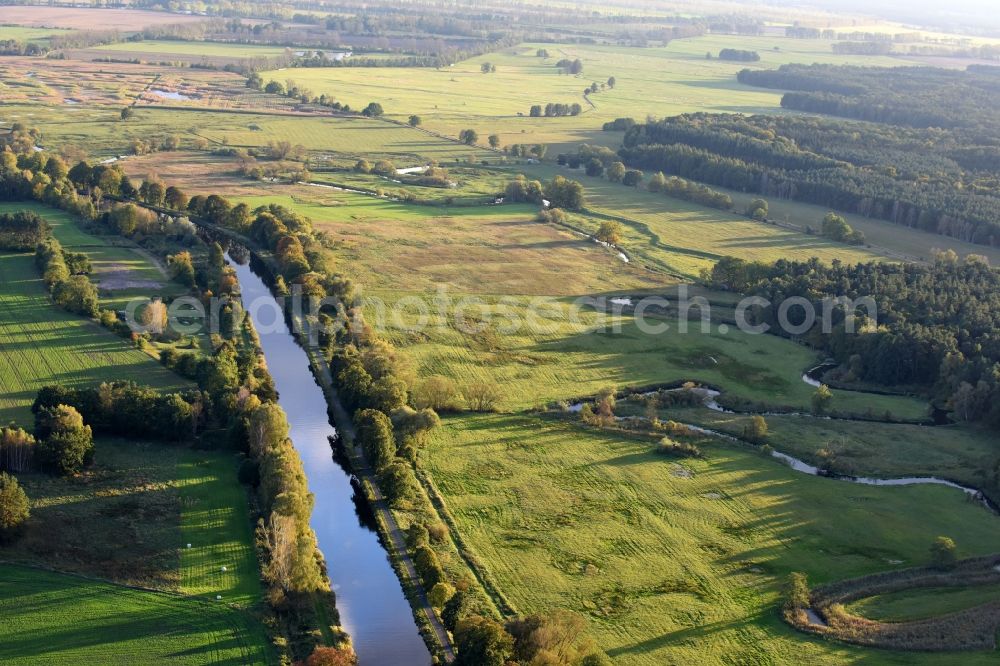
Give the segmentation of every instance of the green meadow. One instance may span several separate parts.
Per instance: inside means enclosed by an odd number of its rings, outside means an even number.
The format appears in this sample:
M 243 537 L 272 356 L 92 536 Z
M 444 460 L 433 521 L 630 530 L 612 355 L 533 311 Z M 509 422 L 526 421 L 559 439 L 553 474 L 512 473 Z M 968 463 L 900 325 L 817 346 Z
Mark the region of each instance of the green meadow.
M 517 143 L 548 143 L 553 151 L 582 141 L 613 143 L 620 139 L 619 133 L 601 133 L 600 125 L 617 117 L 668 116 L 690 111 L 713 111 L 751 113 L 779 112 L 780 92 L 739 85 L 734 76 L 748 64 L 706 59 L 706 52 L 716 56 L 721 48 L 758 49 L 762 59 L 751 66 L 769 68 L 789 62 L 851 62 L 870 65 L 904 64 L 903 59 L 833 55 L 832 41 L 719 35 L 676 40 L 665 47 L 641 48 L 618 46 L 551 44 L 523 44 L 438 69 L 426 68 L 297 68 L 262 73 L 265 80 L 292 80 L 318 93 L 325 93 L 357 109 L 372 101 L 380 102 L 390 118 L 405 121 L 411 113 L 421 116 L 427 128 L 455 137 L 461 129 L 474 128 L 483 140 L 488 134 L 499 133 L 502 145 Z M 579 103 L 586 109 L 579 117 L 529 118 L 530 106 L 549 103 Z M 563 58 L 581 59 L 584 69 L 581 75 L 561 75 L 554 63 Z M 589 104 L 581 94 L 592 82 L 603 83 L 613 76 L 617 80 L 614 89 L 591 94 Z M 483 75 L 480 66 L 486 61 L 496 66 L 497 72 Z M 549 51 L 549 59 L 535 56 L 540 47 Z
M 8 25 L 0 25 L 0 40 L 15 40 L 29 42 L 38 42 L 43 43 L 48 41 L 50 37 L 62 34 L 67 34 L 69 30 L 54 28 L 44 28 L 20 26 Z
M 830 420 L 784 415 L 773 415 L 766 418 L 769 428 L 768 443 L 779 450 L 817 465 L 823 462 L 818 453 L 822 448 L 832 453 L 834 469 L 843 473 L 887 478 L 934 475 L 976 487 L 985 485 L 990 481 L 974 470 L 991 470 L 1000 454 L 1000 445 L 988 430 L 965 424 L 930 427 L 915 425 Z M 695 424 L 739 436 L 749 421 L 748 415 L 725 414 L 704 409 L 669 409 L 664 412 L 664 417 Z M 848 392 L 838 392 L 832 408 L 838 409 L 843 405 L 838 402 Z M 879 397 L 866 394 L 854 394 L 872 399 Z
M 24 565 L 38 565 L 95 578 L 86 579 L 14 566 L 0 566 L 0 615 L 4 615 L 4 604 L 24 610 L 0 626 L 0 662 L 28 663 L 43 656 L 51 663 L 118 663 L 112 655 L 132 653 L 141 662 L 198 663 L 265 663 L 269 658 L 263 626 L 248 613 L 260 603 L 262 594 L 245 489 L 236 481 L 237 458 L 230 453 L 190 449 L 184 444 L 153 443 L 101 437 L 95 441 L 95 465 L 76 478 L 60 478 L 38 473 L 18 475 L 32 503 L 32 514 L 22 538 L 4 548 L 4 561 Z M 67 623 L 77 628 L 86 619 L 88 630 L 67 632 Z M 83 613 L 76 622 L 66 619 L 74 612 Z
M 981 586 L 962 588 L 926 588 L 902 591 L 874 596 L 848 604 L 848 611 L 868 618 L 890 622 L 901 622 L 919 620 L 938 616 L 995 601 L 1000 591 L 1000 585 L 985 585 Z
M 425 327 L 419 326 L 424 315 L 418 305 L 402 298 L 406 293 L 379 294 L 389 306 L 400 303 L 381 318 L 375 304 L 368 303 L 368 319 L 412 359 L 419 376 L 441 374 L 461 384 L 480 381 L 502 386 L 501 410 L 521 410 L 551 402 L 592 395 L 604 387 L 638 387 L 692 380 L 717 387 L 730 396 L 772 406 L 808 410 L 815 389 L 801 380 L 802 373 L 820 361 L 813 350 L 776 336 L 745 333 L 732 328 L 723 333 L 714 324 L 704 333 L 699 322 L 690 322 L 687 332 L 680 331 L 676 317 L 646 319 L 650 325 L 668 324 L 669 329 L 645 333 L 631 315 L 602 314 L 566 299 L 485 298 L 454 309 L 460 315 L 441 319 L 432 308 Z M 835 410 L 858 414 L 891 412 L 896 418 L 921 419 L 927 415 L 926 403 L 914 398 L 833 390 Z
M 214 603 L 157 592 L 135 589 L 94 580 L 18 566 L 0 565 L 0 613 L 5 619 L 0 625 L 0 661 L 10 665 L 99 663 L 106 664 L 161 663 L 182 665 L 215 664 L 265 664 L 271 661 L 262 627 L 249 616 L 218 602 Z
M 994 552 L 1000 548 L 996 517 L 954 489 L 925 486 L 886 488 L 860 486 L 800 474 L 759 453 L 714 442 L 702 443 L 705 459 L 676 459 L 652 453 L 653 443 L 529 415 L 472 415 L 447 418 L 425 451 L 426 464 L 468 544 L 521 614 L 563 607 L 588 617 L 589 630 L 617 664 L 632 666 L 672 663 L 951 664 L 992 664 L 996 653 L 920 654 L 863 650 L 798 634 L 780 620 L 777 610 L 782 586 L 789 572 L 804 571 L 814 585 L 928 560 L 928 546 L 937 535 L 954 535 L 963 556 Z

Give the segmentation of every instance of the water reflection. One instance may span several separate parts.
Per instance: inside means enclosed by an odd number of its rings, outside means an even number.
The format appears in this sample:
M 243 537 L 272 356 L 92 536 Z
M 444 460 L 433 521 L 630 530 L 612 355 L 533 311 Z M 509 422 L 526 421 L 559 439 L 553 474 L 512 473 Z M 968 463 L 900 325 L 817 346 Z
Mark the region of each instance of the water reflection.
M 329 424 L 325 397 L 310 371 L 308 357 L 284 325 L 268 326 L 273 322 L 263 321 L 261 345 L 280 397 L 279 403 L 287 413 L 292 440 L 302 459 L 310 489 L 315 497 L 312 525 L 327 563 L 343 625 L 350 634 L 362 666 L 389 666 L 430 664 L 430 655 L 419 634 L 403 590 L 375 531 L 374 517 L 366 502 L 359 495 L 341 461 L 336 461 L 330 446 L 330 437 L 336 437 L 335 429 Z M 246 251 L 233 247 L 227 256 L 236 270 L 244 302 L 274 300 L 259 274 L 264 272 L 255 262 L 246 263 Z M 260 308 L 265 313 L 272 308 Z

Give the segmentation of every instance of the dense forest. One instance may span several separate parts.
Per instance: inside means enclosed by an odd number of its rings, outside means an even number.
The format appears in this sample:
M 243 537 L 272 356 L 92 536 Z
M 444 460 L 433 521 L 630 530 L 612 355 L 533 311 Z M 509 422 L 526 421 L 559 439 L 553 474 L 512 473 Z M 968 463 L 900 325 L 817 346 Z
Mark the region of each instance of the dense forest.
M 871 296 L 877 307 L 877 315 L 861 307 L 848 313 L 839 307 L 832 332 L 823 333 L 820 320 L 803 336 L 810 344 L 827 352 L 842 365 L 842 380 L 893 386 L 918 386 L 951 411 L 957 420 L 985 422 L 1000 429 L 1000 270 L 990 268 L 982 258 L 968 257 L 963 263 L 951 252 L 941 253 L 931 265 L 874 263 L 826 266 L 815 260 L 807 262 L 780 261 L 769 265 L 728 258 L 719 261 L 711 273 L 711 282 L 716 286 L 764 297 L 774 304 L 798 295 L 817 305 L 817 312 L 822 312 L 821 299 L 845 296 L 853 300 Z M 776 328 L 777 304 L 753 310 L 754 323 L 765 322 Z M 788 313 L 793 325 L 802 324 L 803 312 L 795 307 Z M 843 325 L 847 314 L 856 315 L 854 335 Z
M 636 125 L 627 131 L 619 155 L 628 166 L 683 177 L 742 191 L 796 200 L 881 219 L 983 245 L 1000 246 L 1000 198 L 997 193 L 1000 148 L 996 139 L 973 130 L 920 129 L 796 116 L 777 117 L 698 113 Z
M 989 132 L 990 136 L 977 137 L 983 141 L 996 142 L 996 128 L 1000 126 L 1000 67 L 981 66 L 959 71 L 928 67 L 884 68 L 812 64 L 808 65 L 783 65 L 776 70 L 743 70 L 738 75 L 738 81 L 750 85 L 791 91 L 782 98 L 782 107 L 790 109 L 921 128 L 965 128 Z

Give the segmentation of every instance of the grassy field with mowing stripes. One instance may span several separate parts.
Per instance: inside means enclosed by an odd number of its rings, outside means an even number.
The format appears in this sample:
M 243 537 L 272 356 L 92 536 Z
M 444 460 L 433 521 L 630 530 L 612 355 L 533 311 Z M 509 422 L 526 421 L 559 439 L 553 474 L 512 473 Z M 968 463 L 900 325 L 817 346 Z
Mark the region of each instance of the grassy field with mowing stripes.
M 73 576 L 12 565 L 0 565 L 0 652 L 0 662 L 12 666 L 44 663 L 49 665 L 112 664 L 265 664 L 269 662 L 262 630 L 251 617 L 222 603 L 202 601 L 170 594 L 135 589 Z

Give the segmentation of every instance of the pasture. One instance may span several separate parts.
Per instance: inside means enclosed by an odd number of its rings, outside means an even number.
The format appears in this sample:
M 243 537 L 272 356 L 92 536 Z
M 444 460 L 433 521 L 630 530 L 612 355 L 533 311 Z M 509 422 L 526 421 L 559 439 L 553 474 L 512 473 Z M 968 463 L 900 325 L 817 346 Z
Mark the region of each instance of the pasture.
M 16 40 L 25 42 L 46 43 L 52 36 L 63 34 L 68 31 L 62 29 L 41 27 L 26 27 L 6 24 L 0 26 L 0 40 Z
M 65 123 L 67 115 L 84 117 L 100 117 L 101 107 L 113 107 L 117 115 L 121 107 L 132 102 L 156 75 L 147 67 L 132 65 L 84 63 L 68 60 L 11 57 L 0 60 L 0 90 L 3 94 L 2 113 L 3 121 L 19 120 L 33 126 L 40 126 L 38 121 L 62 119 Z
M 721 48 L 747 48 L 760 50 L 762 60 L 749 66 L 770 68 L 787 62 L 827 62 L 868 64 L 903 64 L 902 59 L 833 55 L 832 41 L 716 35 L 672 41 L 667 47 L 645 48 L 592 45 L 523 44 L 437 69 L 296 68 L 262 73 L 265 80 L 293 80 L 317 93 L 326 93 L 356 109 L 372 101 L 380 102 L 390 118 L 405 121 L 410 114 L 421 115 L 427 128 L 455 137 L 464 128 L 475 128 L 482 138 L 498 132 L 502 145 L 518 143 L 548 143 L 551 150 L 564 149 L 579 142 L 617 143 L 621 134 L 599 131 L 602 124 L 617 117 L 668 116 L 690 111 L 711 111 L 753 113 L 779 113 L 780 92 L 738 85 L 734 75 L 748 64 L 706 59 L 706 53 L 717 55 Z M 531 105 L 551 103 L 579 103 L 586 109 L 579 117 L 529 118 Z M 561 75 L 554 63 L 563 58 L 582 60 L 583 72 L 578 75 Z M 588 104 L 581 92 L 593 82 L 603 83 L 613 76 L 617 83 L 613 89 L 593 93 Z M 483 75 L 480 66 L 486 61 L 496 66 L 497 72 Z M 538 57 L 535 52 L 544 47 L 551 57 Z
M 117 662 L 112 654 L 131 654 L 133 660 L 174 663 L 204 663 L 206 652 L 222 663 L 265 663 L 271 659 L 264 628 L 247 611 L 261 603 L 261 588 L 245 489 L 236 480 L 237 459 L 230 453 L 189 449 L 183 445 L 98 437 L 94 465 L 74 479 L 22 473 L 18 478 L 32 502 L 32 515 L 21 538 L 4 549 L 4 561 L 30 565 L 39 565 L 96 578 L 86 579 L 12 566 L 0 566 L 0 613 L 9 618 L 1 630 L 0 662 L 27 663 L 44 653 L 48 663 Z M 4 602 L 19 610 L 16 616 L 5 612 Z
M 184 444 L 158 443 L 100 437 L 95 442 L 95 464 L 76 478 L 61 478 L 39 473 L 18 475 L 32 503 L 32 516 L 22 537 L 4 549 L 4 559 L 29 564 L 45 564 L 60 570 L 94 576 L 125 584 L 179 592 L 214 600 L 220 594 L 226 603 L 250 608 L 260 600 L 261 592 L 246 492 L 236 479 L 238 460 L 230 453 L 189 449 Z M 51 534 L 60 534 L 58 543 L 51 542 Z
M 576 216 L 589 231 L 596 231 L 602 217 L 613 217 L 623 223 L 623 248 L 673 271 L 696 279 L 702 269 L 709 268 L 722 256 L 737 256 L 744 259 L 770 262 L 780 258 L 806 261 L 814 256 L 828 263 L 835 259 L 849 263 L 885 259 L 886 255 L 875 250 L 837 242 L 801 231 L 753 221 L 741 214 L 749 201 L 735 204 L 733 211 L 724 211 L 587 176 L 582 172 L 554 167 L 532 166 L 525 169 L 531 176 L 547 180 L 560 173 L 580 181 L 585 187 L 588 211 L 596 213 L 597 217 Z M 814 220 L 807 220 L 817 229 L 825 211 Z
M 193 451 L 183 451 L 178 461 L 175 481 L 180 507 L 179 542 L 180 556 L 179 569 L 180 573 L 179 590 L 185 594 L 213 599 L 220 594 L 225 603 L 249 607 L 261 601 L 262 589 L 254 541 L 253 526 L 249 518 L 247 490 L 237 479 L 238 460 L 230 454 Z
M 693 275 L 702 267 L 714 263 L 714 256 L 729 255 L 751 260 L 772 261 L 779 258 L 801 260 L 816 257 L 827 263 L 835 259 L 850 263 L 878 260 L 929 261 L 937 250 L 952 249 L 961 256 L 976 254 L 986 256 L 994 264 L 1000 263 L 1000 250 L 856 214 L 839 212 L 853 228 L 864 231 L 867 242 L 866 246 L 855 246 L 830 240 L 808 230 L 818 231 L 829 208 L 777 198 L 768 198 L 770 224 L 757 223 L 742 215 L 751 201 L 760 196 L 717 187 L 711 188 L 729 195 L 734 203 L 732 211 L 728 212 L 586 176 L 582 170 L 533 165 L 522 169 L 533 176 L 546 179 L 558 172 L 578 180 L 585 186 L 588 210 L 633 221 L 625 227 L 634 252 L 660 258 L 667 264 Z
M 662 291 L 676 282 L 667 275 L 650 272 L 637 262 L 624 262 L 611 251 L 556 227 L 533 221 L 530 206 L 497 206 L 451 209 L 407 204 L 346 192 L 299 185 L 268 196 L 240 198 L 252 207 L 277 202 L 313 219 L 316 228 L 331 234 L 334 261 L 365 290 L 367 320 L 409 356 L 419 376 L 442 374 L 463 384 L 479 380 L 504 386 L 503 409 L 517 410 L 595 392 L 606 385 L 639 386 L 694 379 L 718 387 L 734 396 L 807 411 L 814 388 L 801 381 L 801 374 L 819 361 L 813 351 L 779 337 L 720 331 L 715 324 L 705 333 L 695 322 L 682 334 L 671 312 L 667 331 L 644 333 L 630 315 L 603 315 L 569 296 L 608 295 Z M 835 391 L 835 410 L 860 414 L 892 412 L 897 418 L 918 419 L 926 416 L 926 406 L 918 399 Z M 440 316 L 439 298 L 448 298 L 445 317 Z
M 966 500 L 959 491 L 936 487 L 877 488 L 802 475 L 761 454 L 719 443 L 702 443 L 705 459 L 673 459 L 652 453 L 653 444 L 534 416 L 482 415 L 446 418 L 425 452 L 427 467 L 466 539 L 520 613 L 565 608 L 587 616 L 592 634 L 618 665 L 675 663 L 850 663 L 987 664 L 996 654 L 928 655 L 866 651 L 798 634 L 779 619 L 780 590 L 789 571 L 805 571 L 813 585 L 895 567 L 895 562 L 926 563 L 930 541 L 940 534 L 954 535 L 963 554 L 990 553 L 1000 548 L 995 516 Z
M 87 145 L 96 155 L 126 155 L 133 139 L 161 139 L 176 134 L 188 145 L 198 137 L 206 138 L 213 147 L 261 148 L 273 141 L 287 141 L 305 146 L 318 157 L 338 155 L 351 163 L 362 157 L 372 160 L 385 158 L 418 164 L 433 160 L 443 162 L 485 158 L 492 155 L 480 149 L 437 138 L 407 127 L 360 117 L 342 117 L 303 115 L 204 108 L 196 105 L 172 105 L 167 106 L 138 106 L 134 117 L 124 123 L 117 119 L 121 108 L 73 110 L 76 123 L 68 124 L 44 107 L 2 107 L 4 119 L 29 120 L 41 129 L 47 140 L 59 145 Z
M 264 664 L 272 662 L 263 628 L 252 617 L 218 602 L 209 602 L 151 591 L 135 589 L 94 580 L 29 568 L 2 564 L 0 568 L 0 615 L 5 619 L 0 625 L 0 661 L 9 665 L 98 663 L 107 664 L 145 663 L 178 664 Z
M 521 410 L 551 402 L 590 395 L 607 386 L 626 388 L 695 380 L 716 387 L 732 397 L 769 405 L 808 411 L 814 388 L 801 380 L 802 373 L 819 361 L 814 351 L 774 335 L 753 335 L 733 329 L 722 332 L 714 324 L 704 333 L 699 322 L 691 322 L 687 331 L 682 333 L 673 313 L 664 319 L 646 317 L 649 325 L 669 324 L 666 330 L 644 331 L 630 314 L 599 313 L 569 298 L 530 299 L 526 297 L 492 298 L 462 302 L 457 294 L 447 318 L 438 317 L 437 301 L 430 301 L 430 317 L 412 299 L 402 300 L 409 293 L 375 294 L 387 303 L 386 314 L 380 317 L 378 301 L 367 303 L 367 320 L 411 358 L 420 377 L 438 374 L 452 378 L 460 385 L 477 381 L 502 386 L 501 410 Z M 926 403 L 914 398 L 874 395 L 834 390 L 834 410 L 858 414 L 891 412 L 896 418 L 925 419 Z
M 404 283 L 407 291 L 432 296 L 439 288 L 455 294 L 572 295 L 603 291 L 614 284 L 633 289 L 651 288 L 665 283 L 663 277 L 621 261 L 612 251 L 562 229 L 536 222 L 532 205 L 514 205 L 452 208 L 410 205 L 347 192 L 300 186 L 287 195 L 243 198 L 252 207 L 268 203 L 280 203 L 312 218 L 315 228 L 327 232 L 336 243 L 336 259 L 365 289 L 394 290 Z

